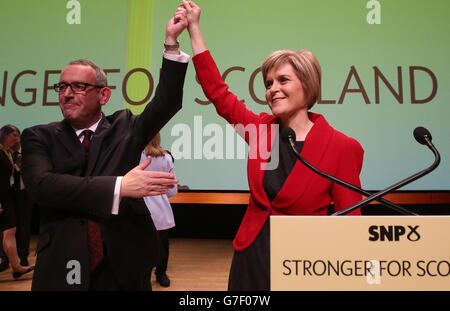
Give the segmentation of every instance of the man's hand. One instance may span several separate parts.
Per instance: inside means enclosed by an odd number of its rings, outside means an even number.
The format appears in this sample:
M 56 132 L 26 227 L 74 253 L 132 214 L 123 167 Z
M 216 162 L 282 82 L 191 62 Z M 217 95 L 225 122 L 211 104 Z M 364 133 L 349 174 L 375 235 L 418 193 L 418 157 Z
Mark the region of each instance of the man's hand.
M 145 169 L 151 162 L 151 157 L 148 157 L 146 161 L 141 163 L 125 175 L 122 180 L 121 185 L 120 198 L 124 197 L 141 198 L 147 196 L 153 196 L 165 194 L 167 193 L 167 189 L 171 188 L 177 185 L 178 181 L 172 173 L 153 171 L 145 171 Z
M 183 30 L 187 28 L 188 24 L 186 17 L 186 11 L 184 8 L 178 7 L 174 14 L 174 17 L 170 19 L 167 25 L 166 30 L 166 36 L 165 43 L 169 45 L 174 45 L 177 43 L 177 39 Z

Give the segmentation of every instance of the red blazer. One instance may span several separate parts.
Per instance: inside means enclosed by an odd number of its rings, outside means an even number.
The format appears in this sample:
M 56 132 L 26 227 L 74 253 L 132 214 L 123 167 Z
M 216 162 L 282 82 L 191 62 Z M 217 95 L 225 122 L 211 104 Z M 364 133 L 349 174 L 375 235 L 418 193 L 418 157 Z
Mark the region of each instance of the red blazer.
M 193 60 L 199 81 L 207 98 L 212 101 L 219 115 L 226 119 L 230 124 L 246 126 L 254 123 L 259 130 L 258 138 L 253 140 L 247 132 L 244 137 L 250 147 L 247 171 L 250 194 L 249 205 L 233 243 L 235 250 L 240 251 L 250 246 L 262 228 L 269 215 L 326 215 L 328 207 L 333 201 L 336 211 L 344 209 L 361 200 L 361 195 L 336 184 L 318 175 L 298 161 L 275 199 L 270 204 L 263 186 L 263 178 L 268 160 L 261 157 L 258 148 L 262 139 L 267 140 L 270 147 L 274 136 L 272 132 L 278 128 L 269 126 L 280 123 L 276 116 L 265 113 L 258 115 L 247 109 L 245 105 L 237 99 L 235 95 L 228 91 L 228 85 L 225 84 L 209 51 L 193 56 Z M 330 126 L 322 115 L 309 112 L 309 118 L 314 124 L 306 138 L 301 153 L 304 158 L 314 166 L 321 170 L 356 186 L 360 187 L 359 175 L 362 167 L 364 150 L 357 141 L 335 130 Z M 354 215 L 361 215 L 359 210 L 352 213 Z

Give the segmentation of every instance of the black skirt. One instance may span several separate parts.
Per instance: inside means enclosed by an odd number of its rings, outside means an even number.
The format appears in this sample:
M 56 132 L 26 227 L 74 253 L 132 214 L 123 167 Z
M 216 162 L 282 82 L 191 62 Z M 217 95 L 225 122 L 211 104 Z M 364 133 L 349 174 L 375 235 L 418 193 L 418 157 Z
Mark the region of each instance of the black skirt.
M 2 207 L 1 207 L 3 211 L 0 214 L 0 231 L 3 231 L 11 228 L 16 227 L 16 218 L 13 201 L 11 197 L 7 197 L 3 203 L 2 201 Z
M 270 291 L 270 219 L 269 217 L 253 243 L 249 247 L 242 251 L 235 251 L 232 261 L 229 277 L 228 290 L 231 291 Z

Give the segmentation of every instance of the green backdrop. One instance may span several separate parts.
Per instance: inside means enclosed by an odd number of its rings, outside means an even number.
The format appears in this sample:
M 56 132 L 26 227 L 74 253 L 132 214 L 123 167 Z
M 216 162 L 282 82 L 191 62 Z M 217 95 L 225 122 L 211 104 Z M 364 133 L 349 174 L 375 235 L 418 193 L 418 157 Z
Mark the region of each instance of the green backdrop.
M 404 188 L 408 190 L 450 190 L 450 151 L 448 118 L 450 114 L 450 55 L 448 14 L 450 2 L 446 0 L 423 1 L 415 0 L 348 0 L 344 1 L 322 0 L 239 1 L 197 0 L 202 9 L 201 24 L 208 45 L 222 73 L 230 69 L 225 79 L 231 90 L 255 112 L 270 111 L 267 106 L 259 103 L 265 99 L 261 75 L 256 71 L 270 52 L 280 49 L 307 49 L 315 53 L 323 68 L 322 99 L 311 111 L 323 114 L 332 126 L 359 141 L 366 151 L 361 177 L 364 189 L 382 189 L 430 165 L 434 159 L 432 153 L 413 139 L 412 132 L 416 126 L 425 126 L 432 134 L 434 143 L 441 153 L 442 161 L 436 171 Z M 57 102 L 57 94 L 49 87 L 58 81 L 59 73 L 71 60 L 82 58 L 90 59 L 108 71 L 109 84 L 113 87 L 112 98 L 103 110 L 107 114 L 125 107 L 139 114 L 146 104 L 141 101 L 153 95 L 158 79 L 166 24 L 181 1 L 167 0 L 77 0 L 1 0 L 0 5 L 0 126 L 11 122 L 22 130 L 28 126 L 60 120 L 61 115 Z M 191 64 L 186 77 L 183 108 L 162 131 L 162 145 L 174 153 L 176 172 L 181 184 L 197 190 L 247 190 L 246 159 L 181 159 L 175 143 L 181 137 L 173 132 L 183 124 L 191 131 L 192 144 L 196 136 L 205 146 L 214 138 L 202 132 L 212 125 L 221 128 L 226 135 L 225 121 L 218 117 L 213 106 L 196 103 L 205 100 Z M 188 35 L 186 31 L 180 38 L 181 49 L 192 55 Z M 379 4 L 379 24 L 368 23 L 375 8 L 371 3 Z M 193 121 L 202 119 L 199 132 Z M 79 23 L 70 24 L 74 17 L 79 17 Z

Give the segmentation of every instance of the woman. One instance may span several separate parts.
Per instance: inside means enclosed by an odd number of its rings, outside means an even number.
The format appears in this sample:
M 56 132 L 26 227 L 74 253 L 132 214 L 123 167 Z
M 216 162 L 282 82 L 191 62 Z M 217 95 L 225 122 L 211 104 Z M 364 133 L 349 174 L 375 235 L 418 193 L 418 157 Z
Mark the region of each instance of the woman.
M 164 287 L 170 286 L 170 280 L 166 274 L 169 255 L 169 229 L 175 227 L 174 215 L 170 204 L 168 198 L 177 194 L 177 186 L 168 189 L 167 194 L 144 197 L 144 200 L 148 208 L 155 226 L 158 232 L 160 240 L 165 251 L 165 255 L 162 261 L 156 266 L 155 273 L 156 279 L 159 284 Z M 173 158 L 169 153 L 160 146 L 161 142 L 160 133 L 157 133 L 142 153 L 140 163 L 145 162 L 150 155 L 151 157 L 151 163 L 147 166 L 145 170 L 152 171 L 162 171 L 172 173 L 174 174 Z
M 3 248 L 12 267 L 13 273 L 13 277 L 16 279 L 20 277 L 24 274 L 32 271 L 34 267 L 26 266 L 22 266 L 18 255 L 15 236 L 16 230 L 16 217 L 15 217 L 10 179 L 14 171 L 14 164 L 10 150 L 11 147 L 20 142 L 20 132 L 14 125 L 6 125 L 0 129 L 0 229 L 3 233 Z
M 310 51 L 277 51 L 269 55 L 261 67 L 266 88 L 266 99 L 273 114 L 262 113 L 258 115 L 250 111 L 228 90 L 207 48 L 199 26 L 200 8 L 192 2 L 183 2 L 182 5 L 186 10 L 189 31 L 194 56 L 193 60 L 198 78 L 206 96 L 214 104 L 218 114 L 234 125 L 239 124 L 245 126 L 255 124 L 266 131 L 259 135 L 257 140 L 245 137 L 251 151 L 258 146 L 258 140 L 270 138 L 275 127 L 266 125 L 278 125 L 280 129 L 288 127 L 296 133 L 296 147 L 303 157 L 312 164 L 322 170 L 355 185 L 360 186 L 359 174 L 362 166 L 363 156 L 363 149 L 357 141 L 335 130 L 328 124 L 323 116 L 309 111 L 320 95 L 321 68 L 315 56 Z M 350 206 L 361 199 L 360 195 L 333 183 L 317 175 L 299 162 L 285 140 L 279 140 L 279 150 L 271 149 L 271 155 L 279 154 L 279 164 L 275 169 L 265 170 L 267 159 L 248 157 L 248 177 L 251 196 L 248 207 L 233 243 L 235 249 L 230 272 L 228 290 L 270 290 L 270 254 L 269 215 L 326 215 L 329 207 L 334 202 L 334 210 L 340 210 Z M 357 211 L 352 214 L 361 214 Z

